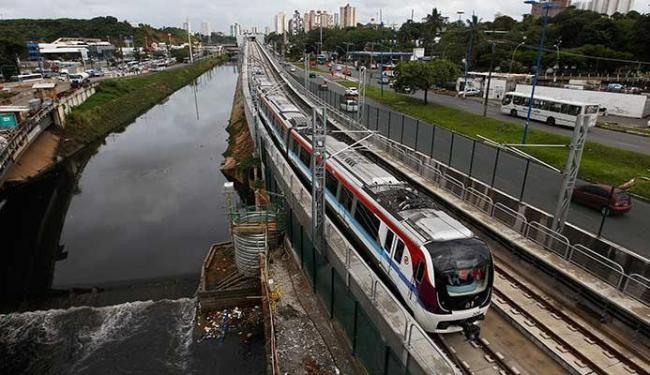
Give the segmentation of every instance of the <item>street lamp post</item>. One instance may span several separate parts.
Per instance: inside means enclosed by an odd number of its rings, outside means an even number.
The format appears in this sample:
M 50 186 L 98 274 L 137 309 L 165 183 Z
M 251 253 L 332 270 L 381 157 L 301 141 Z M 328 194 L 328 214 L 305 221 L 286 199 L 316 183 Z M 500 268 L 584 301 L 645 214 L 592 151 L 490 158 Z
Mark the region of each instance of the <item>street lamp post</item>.
M 529 100 L 527 114 L 522 140 L 522 144 L 527 144 L 527 135 L 531 116 L 535 90 L 539 76 L 542 55 L 548 19 L 548 15 L 549 11 L 553 6 L 550 1 L 542 2 L 535 0 L 527 0 L 523 3 L 534 5 L 539 4 L 544 8 L 543 25 L 542 32 L 536 58 L 535 73 L 532 84 L 531 93 Z
M 509 73 L 512 73 L 513 66 L 514 60 L 515 55 L 518 48 L 524 45 L 525 45 L 526 36 L 524 36 L 523 39 L 523 41 L 518 44 L 515 48 L 513 52 L 509 68 Z
M 554 70 L 554 74 L 553 81 L 555 84 L 557 76 L 557 71 L 560 67 L 559 62 L 560 55 L 560 51 L 559 49 L 562 42 L 561 38 L 554 46 L 556 48 L 557 54 L 556 59 L 556 63 L 553 69 Z
M 496 42 L 492 41 L 491 46 L 491 52 L 490 66 L 487 81 L 485 92 L 485 95 L 483 107 L 483 117 L 486 117 L 487 113 L 488 101 L 490 86 L 493 69 L 494 62 L 494 58 L 496 46 Z

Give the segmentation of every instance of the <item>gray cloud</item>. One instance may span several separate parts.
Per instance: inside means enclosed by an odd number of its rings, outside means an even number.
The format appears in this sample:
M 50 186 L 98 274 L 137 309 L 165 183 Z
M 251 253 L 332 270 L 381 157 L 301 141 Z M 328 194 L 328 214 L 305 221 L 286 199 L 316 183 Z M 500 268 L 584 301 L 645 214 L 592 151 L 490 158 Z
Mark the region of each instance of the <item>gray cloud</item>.
M 325 9 L 335 12 L 348 1 L 341 0 L 340 4 L 322 0 L 309 1 L 305 0 L 270 1 L 266 0 L 248 0 L 244 1 L 224 0 L 201 1 L 197 0 L 158 1 L 152 0 L 68 0 L 64 1 L 46 0 L 27 1 L 21 0 L 3 0 L 0 12 L 3 18 L 87 18 L 109 15 L 122 19 L 160 26 L 181 26 L 187 16 L 196 29 L 201 21 L 209 21 L 215 31 L 227 31 L 230 24 L 238 22 L 246 27 L 257 26 L 263 30 L 264 26 L 272 26 L 274 14 L 280 11 L 291 13 L 296 9 L 302 12 L 309 9 Z M 518 19 L 531 8 L 520 0 L 487 1 L 475 0 L 444 0 L 433 2 L 414 0 L 356 0 L 349 3 L 357 8 L 357 17 L 359 22 L 366 22 L 372 17 L 377 17 L 381 8 L 384 22 L 388 24 L 395 23 L 400 24 L 409 18 L 413 9 L 415 20 L 419 20 L 436 7 L 446 16 L 456 20 L 456 11 L 465 11 L 465 19 L 473 12 L 485 20 L 491 20 L 497 12 Z M 641 12 L 648 12 L 645 2 L 637 1 L 633 8 Z

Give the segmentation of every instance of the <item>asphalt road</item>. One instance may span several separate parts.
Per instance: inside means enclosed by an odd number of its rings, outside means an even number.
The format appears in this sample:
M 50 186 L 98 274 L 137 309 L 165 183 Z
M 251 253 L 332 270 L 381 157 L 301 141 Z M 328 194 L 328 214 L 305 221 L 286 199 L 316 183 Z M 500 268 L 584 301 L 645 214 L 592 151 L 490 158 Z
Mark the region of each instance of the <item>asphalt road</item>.
M 606 145 L 650 155 L 650 137 L 646 137 L 600 128 L 591 128 L 588 135 L 588 140 Z M 483 115 L 483 104 L 476 98 L 466 98 L 436 94 L 430 91 L 428 97 L 429 102 L 463 110 L 473 113 Z M 509 115 L 503 114 L 499 111 L 499 106 L 492 103 L 488 107 L 487 116 L 495 119 L 519 124 L 523 127 L 525 124 L 525 118 L 515 118 Z M 565 135 L 570 137 L 574 129 L 557 126 L 550 126 L 541 122 L 531 121 L 529 126 L 533 128 L 543 130 L 552 133 Z M 369 83 L 374 86 L 380 86 L 375 78 L 378 72 L 373 72 L 373 78 Z M 424 94 L 421 90 L 412 95 L 423 100 Z M 358 71 L 352 70 L 353 76 L 358 78 Z M 388 85 L 384 85 L 385 90 L 392 90 Z
M 390 138 L 408 145 L 445 163 L 451 159 L 451 166 L 468 174 L 472 155 L 472 142 L 463 137 L 454 137 L 452 158 L 448 157 L 451 146 L 451 133 L 444 128 L 438 127 L 433 135 L 433 126 L 420 121 L 417 132 L 415 121 L 409 118 L 401 120 L 402 115 L 371 99 L 365 100 L 369 107 L 364 122 L 370 129 L 376 129 Z M 499 189 L 515 197 L 520 197 L 526 162 L 501 151 L 495 173 L 496 152 L 494 148 L 477 142 L 472 165 L 472 176 L 490 185 L 494 172 L 494 186 Z M 650 258 L 650 228 L 647 221 L 650 216 L 650 203 L 637 199 L 633 199 L 633 209 L 625 215 L 607 217 L 603 229 L 603 237 L 621 245 L 646 258 Z M 554 213 L 561 181 L 560 175 L 552 170 L 531 162 L 523 196 L 524 201 L 547 212 Z M 602 219 L 600 212 L 577 204 L 572 204 L 567 221 L 592 233 L 597 233 Z M 436 99 L 440 98 L 464 101 L 464 109 L 476 107 L 480 109 L 480 104 L 473 101 L 435 95 Z M 337 106 L 338 97 L 326 91 L 314 91 L 329 102 Z M 331 92 L 339 94 L 344 93 L 344 88 L 329 80 L 328 87 Z M 301 83 L 304 76 L 301 70 L 292 73 Z M 322 83 L 323 77 L 311 78 L 311 82 Z M 551 128 L 542 123 L 533 126 L 546 127 L 554 130 L 564 131 L 564 129 Z M 514 120 L 506 115 L 509 121 Z M 578 184 L 586 183 L 580 180 Z M 609 131 L 604 134 L 614 133 Z

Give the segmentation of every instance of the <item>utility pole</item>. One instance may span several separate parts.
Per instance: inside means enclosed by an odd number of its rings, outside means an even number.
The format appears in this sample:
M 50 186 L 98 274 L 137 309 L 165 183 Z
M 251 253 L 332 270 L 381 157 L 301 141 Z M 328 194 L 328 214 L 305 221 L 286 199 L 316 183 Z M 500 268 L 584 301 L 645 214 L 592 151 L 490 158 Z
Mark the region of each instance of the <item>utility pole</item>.
M 309 74 L 308 69 L 309 71 L 309 54 L 305 52 L 304 59 L 304 85 L 307 90 L 309 90 L 308 83 L 309 77 L 308 79 Z
M 467 97 L 466 96 L 467 91 L 468 73 L 471 58 L 474 36 L 474 30 L 475 29 L 471 28 L 470 33 L 470 41 L 467 52 L 466 58 L 465 60 L 464 79 L 463 98 Z M 470 27 L 472 26 L 471 24 Z
M 191 39 L 191 29 L 190 25 L 189 18 L 186 18 L 187 30 L 188 37 L 189 55 L 190 63 L 193 63 L 192 42 Z
M 486 117 L 488 104 L 488 100 L 491 80 L 493 70 L 494 60 L 496 45 L 494 41 L 492 41 L 491 46 L 492 50 L 490 62 L 490 66 L 487 81 L 485 92 L 485 95 L 483 107 L 483 117 Z
M 535 73 L 532 84 L 531 93 L 528 106 L 527 115 L 522 138 L 522 144 L 527 144 L 527 136 L 532 110 L 534 95 L 541 67 L 541 61 L 547 25 L 548 23 L 548 17 L 549 9 L 554 6 L 549 2 L 541 2 L 534 0 L 528 0 L 524 3 L 531 4 L 541 4 L 544 8 L 545 12 L 544 15 L 542 32 L 536 58 L 536 64 Z
M 324 237 L 325 217 L 325 188 L 326 172 L 325 168 L 326 160 L 326 146 L 325 148 L 327 116 L 326 110 L 323 106 L 322 108 L 313 108 L 312 125 L 312 157 L 311 161 L 312 193 L 312 238 L 315 249 L 325 256 L 326 250 Z
M 366 66 L 361 66 L 359 73 L 359 96 L 357 116 L 357 122 L 361 123 L 363 116 L 363 110 L 365 106 L 366 84 Z
M 572 194 L 578 174 L 582 155 L 587 136 L 589 125 L 593 116 L 597 116 L 597 112 L 592 114 L 579 115 L 577 119 L 566 165 L 563 174 L 560 192 L 551 229 L 556 232 L 561 233 L 563 229 L 568 213 L 571 201 Z

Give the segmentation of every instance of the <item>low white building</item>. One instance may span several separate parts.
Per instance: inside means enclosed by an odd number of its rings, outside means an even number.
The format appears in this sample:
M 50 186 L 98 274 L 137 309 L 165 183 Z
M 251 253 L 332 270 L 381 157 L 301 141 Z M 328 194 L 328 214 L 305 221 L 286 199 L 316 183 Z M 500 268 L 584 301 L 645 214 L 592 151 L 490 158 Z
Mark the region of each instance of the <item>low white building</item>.
M 518 83 L 530 82 L 532 75 L 526 74 L 517 74 L 493 72 L 490 81 L 489 91 L 487 94 L 489 99 L 495 99 L 500 100 L 506 92 L 514 91 Z M 486 95 L 485 91 L 489 74 L 488 72 L 468 72 L 467 77 L 467 88 L 481 90 L 483 98 Z M 460 76 L 456 82 L 456 91 L 459 92 L 463 91 L 465 86 L 465 76 Z

